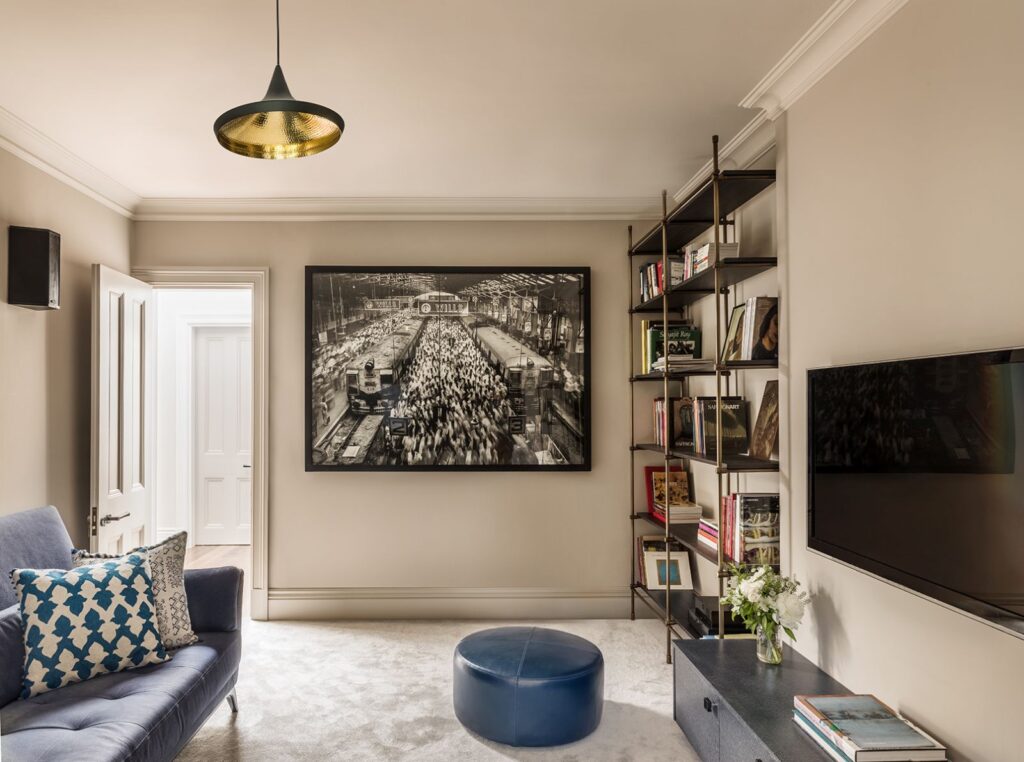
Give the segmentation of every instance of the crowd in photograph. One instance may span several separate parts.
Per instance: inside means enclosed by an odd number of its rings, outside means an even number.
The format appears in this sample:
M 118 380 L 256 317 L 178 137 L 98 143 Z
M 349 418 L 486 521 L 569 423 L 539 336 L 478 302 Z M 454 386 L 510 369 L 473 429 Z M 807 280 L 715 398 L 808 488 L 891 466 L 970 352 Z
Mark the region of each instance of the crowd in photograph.
M 396 460 L 405 465 L 463 464 L 468 465 L 490 465 L 500 463 L 531 463 L 537 460 L 522 438 L 510 436 L 506 422 L 513 411 L 507 397 L 507 386 L 481 353 L 461 321 L 442 318 L 430 318 L 424 326 L 414 359 L 403 380 L 401 394 L 390 415 L 407 419 L 406 434 L 394 443 Z

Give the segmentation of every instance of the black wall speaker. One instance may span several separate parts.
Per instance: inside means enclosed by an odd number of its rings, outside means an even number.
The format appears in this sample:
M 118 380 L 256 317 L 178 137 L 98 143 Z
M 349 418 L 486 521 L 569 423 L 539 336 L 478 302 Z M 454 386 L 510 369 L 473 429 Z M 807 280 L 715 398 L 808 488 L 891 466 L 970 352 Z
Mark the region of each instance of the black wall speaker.
M 59 309 L 60 281 L 60 235 L 50 230 L 13 226 L 9 226 L 8 271 L 8 302 L 13 305 L 37 309 Z

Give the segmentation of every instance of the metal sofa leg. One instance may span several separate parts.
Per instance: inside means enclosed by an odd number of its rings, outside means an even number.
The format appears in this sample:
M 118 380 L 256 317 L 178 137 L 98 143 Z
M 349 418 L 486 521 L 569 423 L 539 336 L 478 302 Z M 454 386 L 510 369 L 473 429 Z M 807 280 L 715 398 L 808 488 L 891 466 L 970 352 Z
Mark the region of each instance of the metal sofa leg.
M 234 687 L 226 697 L 226 699 L 232 713 L 237 713 L 238 709 L 236 689 Z

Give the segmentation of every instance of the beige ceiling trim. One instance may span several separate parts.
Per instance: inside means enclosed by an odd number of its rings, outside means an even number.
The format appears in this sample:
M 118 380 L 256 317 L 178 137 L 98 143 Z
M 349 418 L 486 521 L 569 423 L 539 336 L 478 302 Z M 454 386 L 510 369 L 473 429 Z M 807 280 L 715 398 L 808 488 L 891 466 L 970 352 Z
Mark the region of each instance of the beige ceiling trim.
M 121 215 L 131 217 L 133 208 L 141 201 L 139 196 L 98 169 L 80 158 L 7 110 L 0 106 L 0 147 Z
M 134 219 L 141 221 L 208 221 L 215 222 L 248 221 L 288 222 L 414 220 L 488 221 L 553 220 L 624 220 L 657 219 L 656 201 L 653 197 L 585 198 L 295 198 L 257 199 L 143 199 L 135 211 Z
M 793 47 L 740 103 L 741 107 L 762 109 L 769 119 L 774 120 L 794 103 L 902 7 L 908 0 L 837 0 L 822 17 Z

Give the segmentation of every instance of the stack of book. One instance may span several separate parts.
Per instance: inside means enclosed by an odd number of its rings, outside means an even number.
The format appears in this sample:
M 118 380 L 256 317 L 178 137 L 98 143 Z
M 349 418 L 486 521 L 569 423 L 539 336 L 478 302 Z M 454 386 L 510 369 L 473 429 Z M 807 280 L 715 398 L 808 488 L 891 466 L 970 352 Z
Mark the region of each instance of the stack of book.
M 639 267 L 640 297 L 641 302 L 646 302 L 659 296 L 665 291 L 665 281 L 663 264 L 661 260 Z M 677 259 L 668 261 L 669 273 L 669 288 L 682 282 L 684 265 L 682 261 Z
M 794 696 L 794 721 L 809 737 L 833 759 L 839 762 L 944 762 L 947 758 L 947 749 L 922 730 L 898 715 L 890 708 L 871 695 L 825 696 L 798 696 Z
M 653 518 L 662 523 L 696 523 L 701 515 L 701 507 L 689 500 L 689 474 L 678 466 L 673 466 L 666 472 L 665 466 L 646 466 L 644 470 L 646 481 L 648 512 Z M 668 479 L 668 486 L 666 490 L 666 475 Z
M 745 401 L 740 397 L 722 397 L 723 455 L 745 453 L 748 449 L 747 414 Z M 693 401 L 693 417 L 694 447 L 696 454 L 712 456 L 717 452 L 716 428 L 717 424 L 717 401 L 715 397 L 695 397 Z
M 719 524 L 712 519 L 703 517 L 699 519 L 697 538 L 698 544 L 710 550 L 715 553 L 717 553 L 719 541 Z
M 675 370 L 679 364 L 698 362 L 707 363 L 711 362 L 698 360 L 701 354 L 701 330 L 686 321 L 669 321 L 668 328 L 668 370 Z M 663 320 L 642 320 L 641 325 L 641 366 L 645 374 L 655 369 L 665 370 L 665 335 Z
M 713 256 L 714 250 L 714 244 L 710 242 L 686 251 L 683 258 L 683 281 L 691 278 L 709 268 L 714 262 Z M 719 260 L 739 257 L 739 243 L 719 243 Z
M 724 556 L 740 564 L 761 565 L 780 565 L 780 506 L 778 493 L 733 493 L 722 497 L 720 512 L 720 539 L 724 547 Z

